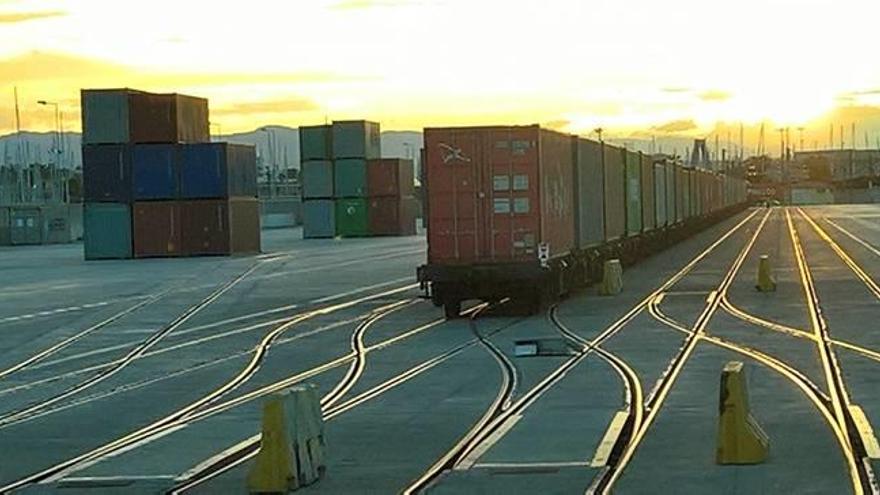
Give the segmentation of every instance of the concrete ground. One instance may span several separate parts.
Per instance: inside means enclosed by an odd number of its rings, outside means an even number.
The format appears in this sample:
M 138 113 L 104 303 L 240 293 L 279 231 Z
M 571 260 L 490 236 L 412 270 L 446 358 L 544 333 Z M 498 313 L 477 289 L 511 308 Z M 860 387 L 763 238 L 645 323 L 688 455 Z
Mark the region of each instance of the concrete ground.
M 83 262 L 80 245 L 0 248 L 0 453 L 0 489 L 87 453 L 45 483 L 24 487 L 26 493 L 162 493 L 191 468 L 260 432 L 262 404 L 271 390 L 312 382 L 323 396 L 340 384 L 349 369 L 352 337 L 371 315 L 382 314 L 363 331 L 364 368 L 334 406 L 366 393 L 366 398 L 326 422 L 327 472 L 307 493 L 400 493 L 470 432 L 494 401 L 505 376 L 499 362 L 475 340 L 474 329 L 500 349 L 515 368 L 508 404 L 512 416 L 474 445 L 472 453 L 435 477 L 425 490 L 430 493 L 581 493 L 596 485 L 616 493 L 853 493 L 874 469 L 852 471 L 846 459 L 872 453 L 870 424 L 880 420 L 880 399 L 877 394 L 880 339 L 871 322 L 879 315 L 880 290 L 870 284 L 880 276 L 880 206 L 849 206 L 748 210 L 626 270 L 623 294 L 606 298 L 587 288 L 558 304 L 557 318 L 582 339 L 598 342 L 607 355 L 516 357 L 513 352 L 517 339 L 562 337 L 547 313 L 528 317 L 498 314 L 479 317 L 474 328 L 464 319 L 444 322 L 441 310 L 419 298 L 413 271 L 425 259 L 425 237 L 302 241 L 296 229 L 264 232 L 264 255 L 254 257 Z M 769 458 L 758 465 L 722 466 L 715 463 L 720 369 L 731 360 L 745 362 L 752 413 L 770 439 Z M 832 370 L 839 373 L 845 390 L 830 386 L 806 297 L 792 230 L 797 236 L 827 330 Z M 191 493 L 246 493 L 249 460 L 197 486 Z M 869 426 L 839 430 L 825 396 L 840 397 L 845 406 L 860 406 Z M 762 294 L 754 289 L 759 255 L 771 256 L 778 290 Z M 612 422 L 639 409 L 640 428 L 608 429 Z M 686 266 L 689 270 L 654 299 L 654 291 Z M 133 435 L 136 440 L 114 449 L 113 442 Z

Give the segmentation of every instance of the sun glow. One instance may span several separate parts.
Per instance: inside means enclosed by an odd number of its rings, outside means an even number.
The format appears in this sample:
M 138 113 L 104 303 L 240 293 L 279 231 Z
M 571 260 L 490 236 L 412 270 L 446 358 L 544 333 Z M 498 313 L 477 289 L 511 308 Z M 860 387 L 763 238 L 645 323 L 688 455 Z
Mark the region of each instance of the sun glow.
M 880 3 L 851 0 L 725 0 L 717 3 L 724 12 L 722 24 L 690 14 L 706 10 L 700 0 L 589 2 L 575 0 L 511 3 L 498 0 L 320 0 L 305 2 L 248 1 L 188 2 L 157 0 L 135 13 L 126 2 L 87 0 L 20 0 L 0 5 L 0 96 L 0 131 L 12 129 L 12 86 L 19 86 L 24 126 L 33 129 L 51 128 L 52 116 L 34 103 L 38 99 L 59 100 L 71 127 L 77 127 L 79 88 L 131 86 L 148 90 L 188 92 L 211 98 L 213 117 L 228 131 L 251 129 L 267 123 L 297 125 L 338 118 L 367 117 L 385 122 L 388 129 L 416 129 L 428 125 L 500 123 L 544 123 L 563 130 L 588 133 L 600 125 L 623 134 L 638 132 L 704 133 L 718 121 L 751 123 L 770 120 L 781 126 L 806 125 L 834 109 L 842 101 L 856 105 L 880 85 L 880 71 L 853 47 L 873 45 L 873 21 L 880 13 Z

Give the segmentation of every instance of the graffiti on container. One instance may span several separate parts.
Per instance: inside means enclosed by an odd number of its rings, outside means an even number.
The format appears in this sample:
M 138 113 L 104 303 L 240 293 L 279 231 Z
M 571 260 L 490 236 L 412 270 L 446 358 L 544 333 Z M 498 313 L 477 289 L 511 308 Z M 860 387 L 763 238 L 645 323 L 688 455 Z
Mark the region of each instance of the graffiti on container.
M 465 156 L 462 149 L 451 146 L 444 143 L 439 143 L 439 147 L 443 150 L 443 163 L 447 164 L 455 160 L 460 161 L 467 163 L 471 162 L 470 158 Z

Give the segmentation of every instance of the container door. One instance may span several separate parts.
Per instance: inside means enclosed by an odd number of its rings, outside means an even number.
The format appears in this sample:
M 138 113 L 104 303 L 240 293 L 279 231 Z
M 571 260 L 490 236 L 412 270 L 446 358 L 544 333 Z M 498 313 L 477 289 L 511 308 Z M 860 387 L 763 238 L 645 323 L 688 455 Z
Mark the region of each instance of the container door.
M 472 263 L 478 256 L 478 226 L 477 222 L 478 196 L 478 168 L 481 164 L 482 148 L 482 138 L 476 131 L 461 129 L 428 129 L 426 133 L 426 170 L 429 186 L 430 215 L 428 232 L 429 238 L 429 261 L 439 263 Z
M 535 259 L 538 244 L 542 238 L 540 220 L 541 216 L 539 190 L 541 186 L 538 165 L 538 136 L 535 128 L 500 128 L 487 133 L 488 140 L 484 144 L 485 161 L 482 169 L 484 173 L 481 193 L 482 231 L 489 234 L 481 237 L 482 257 L 491 260 Z
M 639 234 L 642 230 L 641 184 L 641 162 L 638 154 L 626 150 L 625 156 L 626 192 L 626 233 L 631 236 Z

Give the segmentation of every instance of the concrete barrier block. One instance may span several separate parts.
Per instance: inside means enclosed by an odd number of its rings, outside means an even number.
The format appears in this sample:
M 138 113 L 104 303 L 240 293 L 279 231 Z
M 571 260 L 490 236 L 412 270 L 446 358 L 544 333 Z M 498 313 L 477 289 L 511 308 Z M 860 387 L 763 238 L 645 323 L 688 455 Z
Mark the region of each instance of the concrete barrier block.
M 600 294 L 609 296 L 621 293 L 623 288 L 623 282 L 622 278 L 623 270 L 619 259 L 615 259 L 606 261 L 603 266 L 603 278 L 600 290 Z
M 769 454 L 769 439 L 755 418 L 750 414 L 748 395 L 743 362 L 732 361 L 726 364 L 721 375 L 719 406 L 719 422 L 716 455 L 716 463 L 723 465 L 759 464 L 765 461 Z
M 324 437 L 324 428 L 320 403 L 316 388 L 312 385 L 304 385 L 276 394 L 269 399 L 264 406 L 261 447 L 259 452 L 248 476 L 248 488 L 251 493 L 285 493 L 317 482 L 324 474 L 326 467 L 324 455 L 325 442 Z
M 772 273 L 772 266 L 768 255 L 761 255 L 759 262 L 756 289 L 761 292 L 774 292 L 776 289 L 776 280 Z

